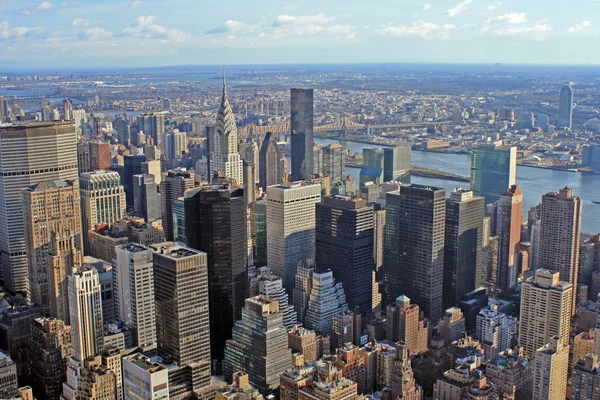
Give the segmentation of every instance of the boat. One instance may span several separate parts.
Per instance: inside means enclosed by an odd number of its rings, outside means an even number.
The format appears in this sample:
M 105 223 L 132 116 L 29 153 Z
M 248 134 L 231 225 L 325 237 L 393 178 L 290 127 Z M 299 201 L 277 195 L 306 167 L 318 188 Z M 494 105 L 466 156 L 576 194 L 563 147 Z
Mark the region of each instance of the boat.
M 592 201 L 593 204 L 600 204 L 600 201 Z

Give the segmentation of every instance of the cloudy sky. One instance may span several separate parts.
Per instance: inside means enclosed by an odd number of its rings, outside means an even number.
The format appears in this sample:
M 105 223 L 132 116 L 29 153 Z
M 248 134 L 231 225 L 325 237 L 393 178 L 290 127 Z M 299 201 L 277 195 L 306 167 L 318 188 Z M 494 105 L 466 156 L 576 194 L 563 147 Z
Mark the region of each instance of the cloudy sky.
M 600 64 L 600 0 L 245 0 L 68 0 L 62 1 L 0 0 L 0 70 L 11 68 L 70 68 L 159 66 L 164 65 L 346 62 L 528 63 L 541 64 Z

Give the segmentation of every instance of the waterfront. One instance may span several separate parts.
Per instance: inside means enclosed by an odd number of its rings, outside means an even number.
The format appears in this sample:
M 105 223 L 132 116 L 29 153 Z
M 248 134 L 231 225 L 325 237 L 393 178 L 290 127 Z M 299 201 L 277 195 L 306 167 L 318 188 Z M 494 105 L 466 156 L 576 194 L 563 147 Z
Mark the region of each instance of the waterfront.
M 582 232 L 595 233 L 600 232 L 600 205 L 595 204 L 591 201 L 600 201 L 600 175 L 596 174 L 571 172 L 522 166 L 517 166 L 517 184 L 521 186 L 524 196 L 524 216 L 526 217 L 529 208 L 539 203 L 543 194 L 567 186 L 573 189 L 575 194 L 581 197 L 583 205 Z M 442 171 L 463 176 L 470 176 L 470 155 L 412 151 L 412 164 L 418 166 Z M 431 185 L 445 188 L 447 193 L 454 188 L 468 186 L 468 183 L 458 182 L 453 180 L 419 177 L 412 177 L 412 183 Z M 345 146 L 355 153 L 360 153 L 364 147 L 374 147 L 371 145 L 353 142 L 343 142 Z M 335 140 L 315 138 L 315 144 L 326 145 L 339 142 Z M 358 181 L 359 168 L 349 167 L 346 172 Z

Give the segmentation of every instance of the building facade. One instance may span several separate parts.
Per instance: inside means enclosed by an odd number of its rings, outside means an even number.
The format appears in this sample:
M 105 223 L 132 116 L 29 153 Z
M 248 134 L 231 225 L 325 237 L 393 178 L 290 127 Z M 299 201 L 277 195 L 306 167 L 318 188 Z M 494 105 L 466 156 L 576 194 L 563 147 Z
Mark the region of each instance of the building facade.
M 516 166 L 517 148 L 497 144 L 485 143 L 477 143 L 472 145 L 471 162 L 471 189 L 476 196 L 484 196 L 486 204 L 493 203 L 499 200 L 500 196 L 510 187 L 516 184 Z
M 313 156 L 313 127 L 314 123 L 313 118 L 313 89 L 291 89 L 291 169 L 292 181 L 296 181 L 310 179 L 314 173 L 313 168 L 314 159 Z

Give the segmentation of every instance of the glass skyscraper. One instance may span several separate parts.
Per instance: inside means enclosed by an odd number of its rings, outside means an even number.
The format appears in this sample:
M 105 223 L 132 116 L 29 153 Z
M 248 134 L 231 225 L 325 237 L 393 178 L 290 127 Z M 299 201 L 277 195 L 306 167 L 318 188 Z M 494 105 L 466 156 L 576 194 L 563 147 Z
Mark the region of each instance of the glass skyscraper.
M 483 196 L 485 199 L 485 204 L 493 203 L 497 201 L 504 192 L 516 182 L 516 161 L 517 147 L 504 146 L 492 143 L 476 143 L 472 145 L 471 168 L 471 189 L 476 196 Z
M 571 129 L 572 123 L 573 96 L 573 89 L 569 86 L 565 86 L 560 90 L 559 103 L 559 108 L 557 126 L 561 128 Z
M 311 177 L 313 173 L 313 89 L 291 89 L 291 172 L 293 181 L 307 179 Z

